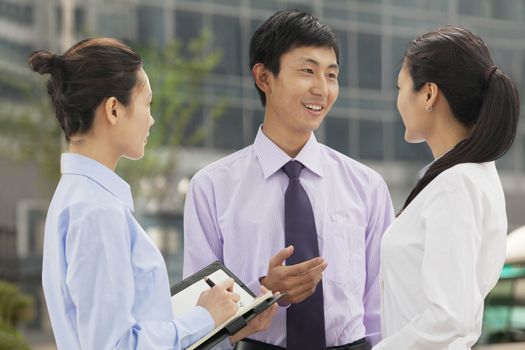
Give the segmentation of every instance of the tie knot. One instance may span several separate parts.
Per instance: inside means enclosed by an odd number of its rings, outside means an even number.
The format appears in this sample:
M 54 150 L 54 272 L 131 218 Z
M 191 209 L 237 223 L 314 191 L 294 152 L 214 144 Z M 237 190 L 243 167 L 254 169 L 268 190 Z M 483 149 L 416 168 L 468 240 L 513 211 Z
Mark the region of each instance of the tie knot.
M 301 172 L 304 167 L 303 164 L 298 161 L 297 161 L 292 160 L 287 163 L 282 168 L 285 173 L 290 179 L 294 178 L 298 178 Z

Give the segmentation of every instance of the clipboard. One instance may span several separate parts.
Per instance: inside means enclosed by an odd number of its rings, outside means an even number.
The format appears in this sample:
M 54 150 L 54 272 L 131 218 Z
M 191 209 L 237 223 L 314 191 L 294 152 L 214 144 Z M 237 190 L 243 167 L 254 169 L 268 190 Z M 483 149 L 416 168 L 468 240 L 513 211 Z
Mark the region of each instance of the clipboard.
M 271 291 L 259 297 L 258 297 L 235 275 L 219 261 L 216 261 L 171 287 L 171 301 L 173 312 L 176 317 L 185 313 L 195 306 L 199 297 L 201 292 L 210 288 L 203 279 L 207 277 L 218 283 L 229 277 L 234 280 L 234 286 L 233 291 L 239 294 L 241 298 L 238 313 L 223 324 L 219 326 L 188 348 L 188 350 L 206 350 L 211 348 L 219 343 L 225 338 L 234 334 L 247 325 L 247 322 L 261 313 L 272 305 L 286 294 L 281 294 L 273 295 Z

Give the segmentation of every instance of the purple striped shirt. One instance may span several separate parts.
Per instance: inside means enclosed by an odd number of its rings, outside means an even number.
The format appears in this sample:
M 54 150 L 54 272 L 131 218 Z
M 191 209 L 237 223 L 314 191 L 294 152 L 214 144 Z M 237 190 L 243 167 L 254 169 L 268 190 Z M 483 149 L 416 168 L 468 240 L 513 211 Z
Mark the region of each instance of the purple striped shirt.
M 393 209 L 385 181 L 373 170 L 318 142 L 313 134 L 295 159 L 304 164 L 300 180 L 310 199 L 314 211 L 320 252 L 328 264 L 323 276 L 324 306 L 327 346 L 342 345 L 367 336 L 374 345 L 380 338 L 379 250 L 382 234 L 393 219 Z M 254 144 L 205 167 L 193 177 L 186 200 L 184 215 L 184 277 L 189 275 L 216 260 L 220 260 L 249 286 L 257 295 L 260 291 L 259 277 L 266 275 L 270 258 L 284 247 L 284 194 L 289 180 L 281 169 L 291 158 L 268 138 L 260 128 Z M 280 308 L 269 330 L 251 336 L 251 338 L 284 347 L 286 343 L 286 310 Z

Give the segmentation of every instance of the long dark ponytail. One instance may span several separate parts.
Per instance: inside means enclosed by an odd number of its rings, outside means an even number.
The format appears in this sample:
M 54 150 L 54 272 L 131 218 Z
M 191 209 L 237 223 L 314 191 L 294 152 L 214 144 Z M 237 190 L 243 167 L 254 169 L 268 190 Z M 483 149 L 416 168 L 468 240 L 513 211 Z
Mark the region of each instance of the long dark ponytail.
M 414 84 L 414 91 L 418 91 L 428 82 L 436 83 L 448 102 L 454 115 L 462 124 L 472 128 L 469 137 L 459 143 L 451 150 L 432 164 L 410 193 L 403 207 L 403 211 L 419 193 L 435 178 L 444 171 L 458 164 L 470 162 L 477 163 L 492 161 L 502 156 L 511 146 L 515 136 L 519 117 L 519 98 L 518 93 L 512 81 L 505 73 L 495 66 L 488 49 L 482 39 L 465 29 L 459 27 L 445 26 L 427 33 L 415 39 L 408 45 L 405 55 L 405 62 Z

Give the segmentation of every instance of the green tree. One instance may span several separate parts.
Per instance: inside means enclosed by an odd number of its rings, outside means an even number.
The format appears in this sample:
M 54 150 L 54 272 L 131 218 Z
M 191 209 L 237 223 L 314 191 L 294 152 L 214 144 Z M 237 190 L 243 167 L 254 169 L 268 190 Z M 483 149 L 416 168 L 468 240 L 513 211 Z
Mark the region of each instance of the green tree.
M 33 302 L 32 298 L 21 293 L 17 287 L 7 282 L 0 281 L 0 350 L 30 350 L 30 348 L 20 333 L 17 331 L 16 326 L 21 322 L 30 320 L 33 316 Z
M 140 165 L 127 160 L 120 160 L 116 171 L 131 184 L 135 191 L 139 190 L 138 182 L 146 177 L 159 179 L 152 184 L 165 184 L 170 174 L 176 166 L 176 149 L 181 145 L 189 146 L 201 143 L 213 128 L 215 121 L 222 116 L 227 106 L 227 100 L 223 99 L 213 107 L 211 120 L 207 121 L 197 120 L 196 114 L 203 105 L 205 81 L 221 60 L 222 52 L 217 49 L 213 50 L 209 49 L 212 38 L 210 31 L 203 31 L 200 37 L 191 40 L 186 47 L 187 55 L 182 54 L 183 48 L 179 42 L 174 41 L 161 50 L 146 48 L 138 50 L 145 61 L 145 69 L 149 77 L 153 92 L 152 116 L 155 120 L 155 124 L 152 128 L 146 149 L 145 156 L 140 161 Z M 157 186 L 153 185 L 148 193 L 141 193 L 142 196 L 148 196 L 161 201 L 166 193 L 163 185 Z
M 33 95 L 34 89 L 34 82 L 4 73 L 0 74 L 0 85 L 9 86 L 20 95 L 24 96 L 24 104 L 16 100 L 3 99 L 0 103 L 0 157 L 22 162 L 29 161 L 36 163 L 42 174 L 52 183 L 57 183 L 60 174 L 59 163 L 61 131 L 55 118 L 48 98 L 41 93 Z M 39 85 L 44 86 L 43 80 L 39 79 Z M 51 188 L 41 189 L 50 193 Z

